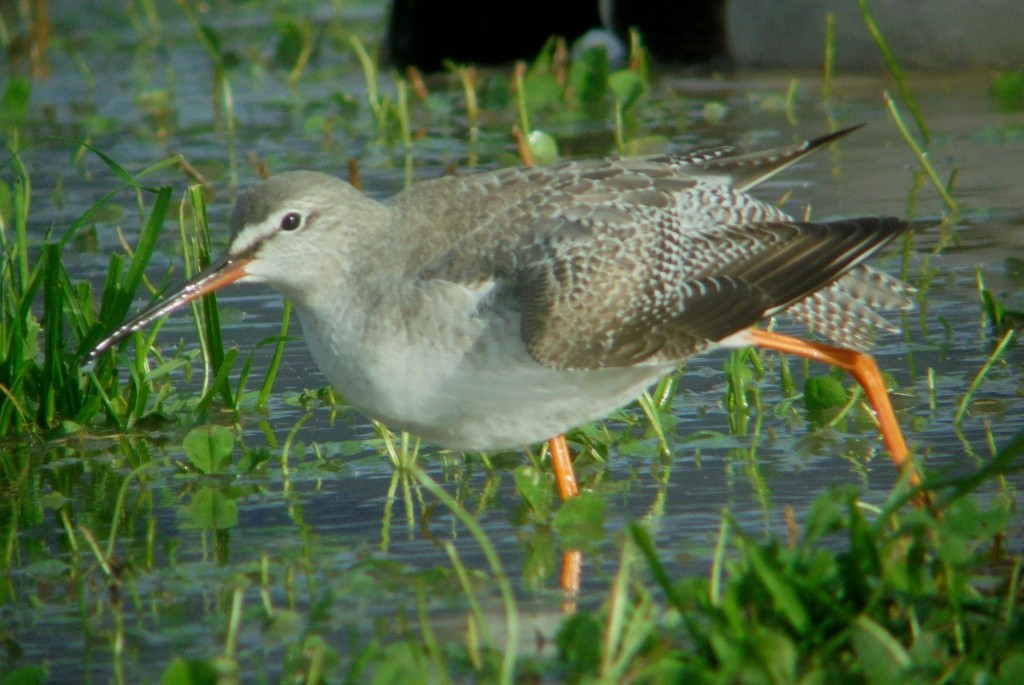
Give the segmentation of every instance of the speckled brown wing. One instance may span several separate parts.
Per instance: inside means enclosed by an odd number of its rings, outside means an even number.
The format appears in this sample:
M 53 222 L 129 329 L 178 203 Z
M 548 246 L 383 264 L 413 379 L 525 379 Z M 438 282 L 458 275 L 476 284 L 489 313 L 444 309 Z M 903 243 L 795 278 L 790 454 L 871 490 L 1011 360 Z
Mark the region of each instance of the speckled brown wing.
M 496 300 L 520 308 L 523 339 L 531 355 L 541 363 L 559 368 L 594 368 L 677 361 L 786 308 L 820 332 L 849 340 L 858 336 L 843 316 L 849 310 L 854 319 L 876 323 L 881 319 L 856 299 L 875 272 L 854 267 L 906 227 L 899 219 L 862 219 L 826 224 L 795 221 L 777 209 L 729 187 L 731 178 L 747 188 L 847 131 L 808 142 L 755 155 L 740 155 L 725 147 L 681 155 L 584 161 L 531 169 L 512 169 L 421 184 L 395 199 L 396 215 L 410 227 L 424 221 L 441 221 L 448 231 L 436 232 L 427 252 L 407 258 L 417 277 L 475 284 L 498 282 Z M 444 218 L 430 212 L 430 197 L 442 198 L 456 187 L 461 202 L 448 203 Z M 401 209 L 416 206 L 418 215 Z
M 679 361 L 782 310 L 835 281 L 841 274 L 878 249 L 906 227 L 900 220 L 870 218 L 825 224 L 782 222 L 722 227 L 713 232 L 684 234 L 678 246 L 659 239 L 663 246 L 650 248 L 656 254 L 639 268 L 635 263 L 622 264 L 611 255 L 584 253 L 585 247 L 568 244 L 557 245 L 545 259 L 535 260 L 517 274 L 515 290 L 522 307 L 522 333 L 528 350 L 540 363 L 563 368 L 593 368 Z M 702 264 L 672 253 L 708 239 L 726 253 L 740 253 L 739 258 Z
M 869 350 L 878 331 L 899 332 L 897 328 L 878 311 L 889 310 L 908 310 L 913 308 L 916 290 L 898 279 L 862 264 L 852 269 L 835 282 L 786 308 L 782 313 L 806 324 L 817 333 L 844 347 L 864 351 Z
M 598 165 L 579 165 L 548 170 L 542 183 L 540 170 L 531 170 L 536 190 L 501 210 L 422 269 L 420 276 L 472 283 L 499 281 L 520 309 L 524 344 L 538 362 L 555 367 L 583 369 L 678 361 L 797 302 L 829 284 L 903 230 L 905 223 L 895 219 L 866 219 L 823 224 L 793 221 L 775 208 L 716 183 L 704 183 L 649 160 L 618 160 Z
M 856 126 L 797 144 L 753 153 L 739 153 L 730 145 L 645 157 L 571 161 L 536 168 L 510 168 L 464 176 L 448 176 L 422 181 L 385 201 L 392 211 L 397 231 L 414 237 L 406 241 L 408 253 L 398 244 L 393 257 L 408 264 L 409 276 L 451 272 L 455 263 L 479 277 L 487 277 L 490 267 L 487 250 L 493 248 L 495 263 L 508 257 L 508 249 L 558 227 L 558 222 L 543 222 L 544 211 L 571 208 L 574 203 L 564 203 L 565 196 L 577 197 L 577 213 L 612 200 L 615 193 L 624 193 L 620 200 L 658 208 L 675 193 L 691 187 L 702 178 L 714 177 L 717 184 L 745 191 L 826 145 L 860 127 Z M 561 218 L 573 218 L 572 212 L 562 212 Z
M 578 161 L 527 169 L 508 169 L 466 177 L 450 177 L 417 184 L 392 200 L 396 218 L 403 230 L 425 234 L 415 226 L 441 226 L 443 230 L 430 230 L 431 243 L 416 240 L 420 254 L 407 256 L 411 268 L 422 278 L 451 278 L 466 282 L 489 280 L 497 274 L 505 277 L 552 241 L 587 237 L 606 224 L 626 225 L 637 219 L 637 211 L 660 212 L 671 206 L 680 193 L 697 185 L 697 179 L 679 173 L 666 164 L 641 158 Z M 457 203 L 444 199 L 454 193 L 459 197 Z

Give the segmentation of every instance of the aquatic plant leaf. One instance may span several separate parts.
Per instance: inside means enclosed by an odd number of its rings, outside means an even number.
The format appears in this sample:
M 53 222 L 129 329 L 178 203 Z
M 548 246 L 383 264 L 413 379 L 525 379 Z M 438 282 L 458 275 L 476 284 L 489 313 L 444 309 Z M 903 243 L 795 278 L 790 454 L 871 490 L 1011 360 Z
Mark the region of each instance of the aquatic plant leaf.
M 744 544 L 744 554 L 751 567 L 772 599 L 774 609 L 780 613 L 792 626 L 796 631 L 802 634 L 807 632 L 811 625 L 810 617 L 799 598 L 790 580 L 782 573 L 778 567 L 765 558 L 761 548 L 753 544 Z
M 1006 112 L 1017 112 L 1024 111 L 1024 70 L 1014 70 L 1001 73 L 995 80 L 989 90 L 989 95 L 998 110 Z
M 804 394 L 805 407 L 809 411 L 821 411 L 826 409 L 845 406 L 847 399 L 847 393 L 841 382 L 831 375 L 820 375 L 805 379 Z
M 528 110 L 534 112 L 550 106 L 554 106 L 560 103 L 563 97 L 563 89 L 553 75 L 546 73 L 530 73 L 524 81 L 524 94 Z
M 28 117 L 29 102 L 31 93 L 31 85 L 28 79 L 22 76 L 15 76 L 7 85 L 0 97 L 0 129 L 18 129 L 24 124 Z
M 866 680 L 869 685 L 889 685 L 904 682 L 902 670 L 911 664 L 910 657 L 901 643 L 881 625 L 867 616 L 862 615 L 857 617 L 852 626 L 852 642 Z
M 161 677 L 161 685 L 215 685 L 217 681 L 217 672 L 213 665 L 207 660 L 192 659 L 187 660 L 177 655 L 171 662 L 164 671 Z
M 48 680 L 48 670 L 43 666 L 37 666 L 33 665 L 15 669 L 7 673 L 2 681 L 2 685 L 42 685 Z
M 608 85 L 619 104 L 622 111 L 626 112 L 638 100 L 644 89 L 644 84 L 641 78 L 635 71 L 624 69 L 612 73 L 608 78 Z
M 546 165 L 551 164 L 557 161 L 559 157 L 558 145 L 555 139 L 551 134 L 538 130 L 532 130 L 527 137 L 527 143 L 537 165 Z
M 274 59 L 278 65 L 287 68 L 292 68 L 299 60 L 303 52 L 307 50 L 312 40 L 313 28 L 311 22 L 293 16 L 279 15 L 274 17 L 274 26 L 278 34 L 278 40 L 276 45 Z
M 757 633 L 754 645 L 760 657 L 760 661 L 769 677 L 770 682 L 782 683 L 787 682 L 792 683 L 797 681 L 796 675 L 797 669 L 797 650 L 792 640 L 782 632 L 765 629 Z
M 583 675 L 596 675 L 601 663 L 602 627 L 590 613 L 579 612 L 569 617 L 562 625 L 556 638 L 560 659 L 569 666 L 576 680 Z
M 210 487 L 203 487 L 196 492 L 187 508 L 190 521 L 193 527 L 204 530 L 223 530 L 235 527 L 238 522 L 238 507 L 237 502 L 227 497 L 220 490 Z
M 530 508 L 540 520 L 547 520 L 550 514 L 554 495 L 550 476 L 529 465 L 522 465 L 515 470 L 513 475 L 518 491 Z
M 602 47 L 595 47 L 587 50 L 574 60 L 569 68 L 568 81 L 576 103 L 590 115 L 599 115 L 606 105 L 605 98 L 608 92 L 609 80 L 609 63 L 607 51 Z
M 5 182 L 0 179 L 0 220 L 5 225 L 9 225 L 13 223 L 13 197 L 10 186 Z
M 1013 279 L 1024 279 L 1024 259 L 1013 257 L 1007 257 L 1005 261 L 1007 277 Z
M 217 473 L 230 464 L 231 456 L 235 438 L 229 430 L 221 426 L 201 426 L 191 431 L 185 436 L 182 445 L 188 459 L 200 472 L 208 474 Z
M 599 495 L 592 492 L 581 492 L 578 496 L 565 501 L 556 514 L 553 523 L 561 538 L 565 548 L 576 548 L 588 543 L 599 541 L 605 537 L 604 525 L 605 521 L 605 500 Z

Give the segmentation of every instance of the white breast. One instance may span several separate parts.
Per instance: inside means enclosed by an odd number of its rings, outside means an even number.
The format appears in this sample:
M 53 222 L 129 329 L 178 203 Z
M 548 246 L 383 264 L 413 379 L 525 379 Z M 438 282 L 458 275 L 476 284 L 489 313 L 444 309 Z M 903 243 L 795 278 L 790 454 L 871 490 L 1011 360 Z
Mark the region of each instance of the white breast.
M 486 304 L 493 283 L 475 290 L 448 283 L 418 290 L 413 300 L 405 299 L 402 305 L 382 311 L 371 308 L 368 317 L 352 313 L 358 308 L 336 303 L 330 315 L 297 305 L 307 345 L 327 379 L 355 408 L 397 430 L 404 430 L 452 449 L 489 451 L 515 448 L 541 441 L 609 413 L 632 400 L 674 366 L 571 371 L 552 369 L 538 364 L 528 355 L 520 335 L 518 314 Z

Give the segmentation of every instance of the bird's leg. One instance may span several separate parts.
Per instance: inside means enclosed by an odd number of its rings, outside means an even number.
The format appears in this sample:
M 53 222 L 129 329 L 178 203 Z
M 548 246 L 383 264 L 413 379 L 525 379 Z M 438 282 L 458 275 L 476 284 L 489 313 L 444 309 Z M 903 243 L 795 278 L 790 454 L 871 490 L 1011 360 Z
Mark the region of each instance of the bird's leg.
M 564 501 L 576 496 L 578 492 L 578 488 L 570 453 L 564 435 L 560 435 L 548 440 L 550 456 L 560 498 Z
M 578 495 L 578 487 L 570 453 L 564 435 L 558 435 L 548 441 L 550 456 L 560 498 L 563 502 Z M 560 586 L 565 594 L 565 601 L 562 608 L 564 613 L 571 613 L 575 611 L 575 600 L 580 587 L 582 568 L 582 553 L 580 549 L 564 550 L 560 578 Z
M 868 400 L 876 414 L 881 434 L 893 460 L 901 472 L 909 471 L 909 484 L 914 487 L 921 486 L 921 478 L 910 459 L 908 450 L 890 402 L 888 392 L 874 359 L 869 355 L 852 350 L 825 345 L 771 332 L 754 329 L 750 331 L 754 346 L 805 357 L 841 368 L 850 373 L 864 389 Z

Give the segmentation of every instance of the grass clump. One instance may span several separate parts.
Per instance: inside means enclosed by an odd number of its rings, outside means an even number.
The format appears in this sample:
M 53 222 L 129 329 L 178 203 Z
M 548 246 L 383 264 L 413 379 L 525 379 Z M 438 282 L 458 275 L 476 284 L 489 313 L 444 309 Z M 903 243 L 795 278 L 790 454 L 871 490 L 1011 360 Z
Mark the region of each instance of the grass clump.
M 674 577 L 655 547 L 647 522 L 631 523 L 619 571 L 602 610 L 577 614 L 564 622 L 558 637 L 559 659 L 568 668 L 568 680 L 592 682 L 785 683 L 900 683 L 971 682 L 1016 683 L 1024 679 L 1024 639 L 1019 554 L 1004 548 L 1007 537 L 1013 534 L 1015 503 L 1005 492 L 986 499 L 966 494 L 997 471 L 1019 471 L 1024 453 L 1022 434 L 979 474 L 948 481 L 937 517 L 919 509 L 898 515 L 892 510 L 874 510 L 861 504 L 852 489 L 827 493 L 815 499 L 800 533 L 789 540 L 755 541 L 724 514 L 718 549 L 709 577 Z
M 105 358 L 88 374 L 78 369 L 82 357 L 105 332 L 110 322 L 123 321 L 144 282 L 145 273 L 171 203 L 171 188 L 143 186 L 137 179 L 176 162 L 172 159 L 156 164 L 135 177 L 98 150 L 85 146 L 99 156 L 120 179 L 142 195 L 154 198 L 130 259 L 119 253 L 111 253 L 97 306 L 91 282 L 71 279 L 61 259 L 68 244 L 124 187 L 115 188 L 79 216 L 58 238 L 48 233 L 39 247 L 31 245 L 28 237 L 31 189 L 30 174 L 17 153 L 9 157 L 5 165 L 10 171 L 10 181 L 0 180 L 6 194 L 11 198 L 10 229 L 0 233 L 4 253 L 0 269 L 0 438 L 29 434 L 68 434 L 98 419 L 123 430 L 151 411 L 157 394 L 170 391 L 157 383 L 169 369 L 150 371 L 144 354 L 137 354 L 127 369 L 127 379 L 121 382 L 116 364 Z

